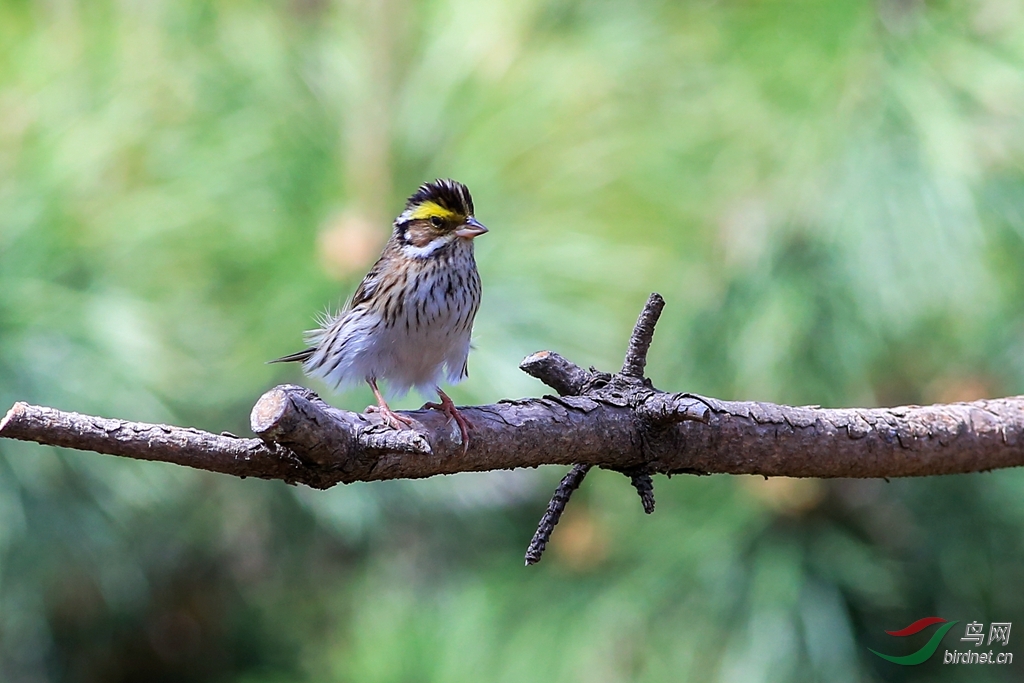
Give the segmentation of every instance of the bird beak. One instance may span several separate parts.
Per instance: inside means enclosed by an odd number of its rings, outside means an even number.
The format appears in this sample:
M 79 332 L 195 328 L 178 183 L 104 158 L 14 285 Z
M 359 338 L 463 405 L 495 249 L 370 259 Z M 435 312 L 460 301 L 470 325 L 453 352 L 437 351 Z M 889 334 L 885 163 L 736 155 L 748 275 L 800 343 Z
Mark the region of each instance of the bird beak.
M 465 223 L 454 232 L 458 237 L 471 239 L 488 232 L 487 228 L 473 217 L 469 217 Z

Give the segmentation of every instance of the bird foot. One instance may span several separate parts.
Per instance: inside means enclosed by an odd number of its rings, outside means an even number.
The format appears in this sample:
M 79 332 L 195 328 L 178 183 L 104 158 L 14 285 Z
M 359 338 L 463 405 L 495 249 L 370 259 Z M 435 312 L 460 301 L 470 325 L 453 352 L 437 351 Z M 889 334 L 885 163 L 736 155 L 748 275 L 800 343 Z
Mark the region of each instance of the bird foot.
M 468 450 L 469 435 L 468 433 L 470 425 L 468 421 L 456 407 L 454 403 L 447 394 L 438 389 L 438 393 L 442 403 L 428 402 L 423 405 L 422 409 L 433 409 L 443 411 L 449 420 L 455 420 L 459 428 L 463 447 L 463 454 Z
M 393 411 L 386 405 L 371 405 L 366 408 L 366 413 L 379 413 L 384 423 L 393 429 L 398 430 L 405 428 L 411 428 L 414 422 L 412 418 L 399 414 Z

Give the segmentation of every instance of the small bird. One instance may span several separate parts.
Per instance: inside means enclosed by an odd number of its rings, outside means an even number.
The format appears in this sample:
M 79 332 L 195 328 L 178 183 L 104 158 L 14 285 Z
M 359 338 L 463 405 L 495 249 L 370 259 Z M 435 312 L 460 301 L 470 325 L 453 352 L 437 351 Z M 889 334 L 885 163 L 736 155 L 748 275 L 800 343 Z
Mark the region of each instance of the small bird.
M 464 449 L 468 446 L 468 423 L 438 384 L 443 376 L 452 384 L 466 378 L 472 326 L 481 300 L 481 284 L 474 257 L 473 239 L 489 230 L 474 218 L 473 200 L 467 187 L 457 181 L 440 179 L 424 184 L 407 200 L 404 211 L 394 220 L 393 231 L 381 255 L 340 312 L 322 316 L 319 328 L 306 333 L 307 349 L 270 362 L 302 362 L 305 374 L 322 379 L 335 388 L 366 381 L 379 402 L 366 410 L 379 412 L 384 422 L 396 430 L 413 421 L 391 410 L 378 388 L 378 380 L 385 380 L 390 394 L 400 397 L 414 387 L 422 393 L 436 390 L 441 403 L 427 403 L 424 408 L 440 409 L 458 424 Z

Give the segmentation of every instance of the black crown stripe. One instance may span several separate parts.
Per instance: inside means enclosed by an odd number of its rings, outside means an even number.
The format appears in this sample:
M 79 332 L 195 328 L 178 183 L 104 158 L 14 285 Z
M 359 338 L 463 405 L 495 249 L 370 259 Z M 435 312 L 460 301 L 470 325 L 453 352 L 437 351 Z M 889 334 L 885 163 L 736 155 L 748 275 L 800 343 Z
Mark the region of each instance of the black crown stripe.
M 438 179 L 432 182 L 421 185 L 415 193 L 407 200 L 406 209 L 410 209 L 427 201 L 432 201 L 446 209 L 469 217 L 474 214 L 473 200 L 467 187 L 461 183 L 450 179 Z

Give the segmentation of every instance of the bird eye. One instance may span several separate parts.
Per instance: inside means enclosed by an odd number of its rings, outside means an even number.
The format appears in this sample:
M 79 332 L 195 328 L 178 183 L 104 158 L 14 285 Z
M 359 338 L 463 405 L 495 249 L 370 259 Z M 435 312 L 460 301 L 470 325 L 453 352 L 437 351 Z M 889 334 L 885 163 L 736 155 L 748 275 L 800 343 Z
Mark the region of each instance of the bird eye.
M 430 219 L 431 224 L 435 227 L 439 228 L 443 225 L 443 221 L 440 217 L 436 216 L 432 216 Z

